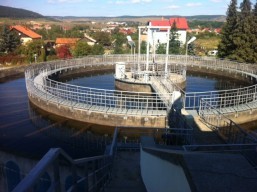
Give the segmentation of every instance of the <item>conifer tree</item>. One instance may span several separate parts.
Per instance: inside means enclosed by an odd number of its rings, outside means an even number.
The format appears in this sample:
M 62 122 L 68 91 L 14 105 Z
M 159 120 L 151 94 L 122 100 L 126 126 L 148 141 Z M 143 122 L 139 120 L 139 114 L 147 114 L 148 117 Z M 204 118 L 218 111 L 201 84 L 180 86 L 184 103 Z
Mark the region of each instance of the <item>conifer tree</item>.
M 10 31 L 8 26 L 4 26 L 3 29 L 0 34 L 0 52 L 2 52 L 9 53 L 14 51 L 21 43 L 18 35 L 11 31 Z
M 253 17 L 254 25 L 252 28 L 252 34 L 256 35 L 255 36 L 252 42 L 252 47 L 254 54 L 255 52 L 254 57 L 254 61 L 253 61 L 256 65 L 257 63 L 257 0 L 256 3 L 254 7 L 253 13 Z
M 178 33 L 177 25 L 176 27 L 176 22 L 174 21 L 171 28 L 170 33 L 169 51 L 170 54 L 180 54 L 180 41 L 177 39 L 179 39 L 178 35 L 177 31 Z
M 234 36 L 234 42 L 236 46 L 236 48 L 233 55 L 230 56 L 230 58 L 243 62 L 247 62 L 252 63 L 255 61 L 255 53 L 253 47 L 253 42 L 256 38 L 256 34 L 253 33 L 254 23 L 251 5 L 251 2 L 248 0 L 243 0 L 243 1 L 240 6 L 241 11 L 238 23 L 238 28 L 237 26 L 236 32 Z
M 254 7 L 253 13 L 255 17 L 257 17 L 257 0 L 256 3 Z M 257 18 L 255 18 L 255 19 L 256 19 Z
M 228 8 L 227 13 L 227 17 L 226 22 L 222 30 L 221 37 L 221 41 L 218 47 L 218 56 L 223 58 L 232 55 L 235 49 L 236 49 L 236 45 L 235 45 L 233 40 L 235 31 L 236 31 L 238 18 L 237 7 L 237 0 L 231 0 L 231 2 Z

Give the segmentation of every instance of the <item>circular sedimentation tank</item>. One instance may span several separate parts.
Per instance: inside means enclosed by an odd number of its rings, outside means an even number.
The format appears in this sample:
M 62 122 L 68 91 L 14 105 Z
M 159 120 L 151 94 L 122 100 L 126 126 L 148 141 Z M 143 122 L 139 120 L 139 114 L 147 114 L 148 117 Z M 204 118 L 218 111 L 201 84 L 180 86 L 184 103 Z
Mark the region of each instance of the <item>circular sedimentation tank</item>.
M 23 78 L 12 81 L 9 81 L 1 84 L 2 101 L 1 104 L 1 132 L 2 136 L 1 143 L 1 150 L 14 151 L 15 153 L 32 154 L 36 151 L 42 155 L 52 146 L 58 146 L 63 148 L 67 151 L 74 157 L 80 157 L 84 155 L 90 145 L 95 148 L 89 141 L 99 141 L 98 146 L 104 146 L 105 133 L 109 137 L 113 131 L 113 128 L 108 126 L 99 126 L 94 124 L 76 123 L 66 119 L 43 112 L 34 107 L 29 107 L 29 103 L 27 99 L 27 93 L 25 87 L 24 79 Z M 187 74 L 188 84 L 185 89 L 186 92 L 205 92 L 212 91 L 209 86 L 215 89 L 232 89 L 241 87 L 251 87 L 255 79 L 248 75 L 230 70 L 219 69 L 217 65 L 211 68 L 210 62 L 215 63 L 215 61 L 208 61 L 204 65 L 197 61 L 187 66 L 188 70 Z M 83 60 L 79 61 L 80 67 L 71 69 L 65 69 L 60 72 L 56 73 L 60 81 L 80 86 L 80 84 L 76 84 L 75 79 L 65 82 L 70 78 L 76 78 L 81 79 L 80 74 L 86 74 L 96 78 L 101 76 L 98 72 L 102 71 L 110 72 L 108 76 L 109 80 L 115 82 L 113 77 L 114 65 L 114 59 L 111 55 L 110 58 L 90 58 L 90 64 L 84 68 L 83 64 Z M 89 144 L 79 148 L 80 144 L 74 144 L 83 133 L 86 136 L 80 141 Z M 239 80 L 242 84 L 236 83 L 236 87 L 232 87 L 228 82 L 230 78 Z M 212 73 L 221 77 L 228 76 L 229 78 L 217 78 L 216 83 L 210 79 Z M 121 60 L 127 60 L 127 63 L 131 65 L 129 60 L 129 56 L 119 56 Z M 50 63 L 48 63 L 34 65 L 40 69 Z M 252 66 L 247 69 L 245 64 L 238 64 L 237 69 L 241 65 L 246 69 L 250 71 Z M 67 62 L 75 62 L 74 61 L 59 61 L 60 65 L 67 64 Z M 33 146 L 33 149 L 27 151 L 25 146 Z M 115 84 L 113 83 L 109 89 L 115 89 Z M 93 65 L 98 62 L 102 64 L 98 66 Z M 94 87 L 94 85 L 87 84 L 88 87 Z M 19 138 L 17 142 L 11 138 Z M 99 148 L 99 154 L 104 149 Z M 101 86 L 96 88 L 101 89 L 105 89 Z M 201 73 L 201 78 L 196 77 Z M 221 79 L 225 81 L 218 83 Z M 173 55 L 170 60 L 174 60 Z M 44 102 L 41 98 L 39 102 Z M 43 103 L 47 106 L 47 101 Z M 106 130 L 111 130 L 107 134 Z M 205 82 L 203 85 L 199 82 Z M 105 59 L 109 59 L 107 63 Z M 229 64 L 226 65 L 223 63 L 228 68 Z M 94 154 L 97 153 L 90 151 Z M 90 152 L 87 154 L 90 156 Z

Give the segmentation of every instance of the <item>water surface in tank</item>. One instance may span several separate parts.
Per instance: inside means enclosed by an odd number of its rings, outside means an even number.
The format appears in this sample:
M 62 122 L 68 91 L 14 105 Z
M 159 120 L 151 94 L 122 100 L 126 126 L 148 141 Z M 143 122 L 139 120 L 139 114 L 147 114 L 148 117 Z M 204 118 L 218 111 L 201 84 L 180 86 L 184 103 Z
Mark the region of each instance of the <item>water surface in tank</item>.
M 114 129 L 109 127 L 75 122 L 43 112 L 32 106 L 29 102 L 27 95 L 25 81 L 24 77 L 20 77 L 0 82 L 0 149 L 2 150 L 29 157 L 40 157 L 47 152 L 49 148 L 58 147 L 62 148 L 74 158 L 78 158 L 88 156 L 100 154 L 104 151 L 105 144 L 111 140 L 110 134 Z M 230 79 L 210 77 L 203 75 L 187 74 L 187 80 L 186 91 L 208 91 L 220 89 L 226 89 L 244 85 Z M 114 82 L 113 73 L 108 72 L 94 75 L 88 75 L 66 79 L 62 81 L 76 85 L 91 87 L 102 89 L 114 89 Z

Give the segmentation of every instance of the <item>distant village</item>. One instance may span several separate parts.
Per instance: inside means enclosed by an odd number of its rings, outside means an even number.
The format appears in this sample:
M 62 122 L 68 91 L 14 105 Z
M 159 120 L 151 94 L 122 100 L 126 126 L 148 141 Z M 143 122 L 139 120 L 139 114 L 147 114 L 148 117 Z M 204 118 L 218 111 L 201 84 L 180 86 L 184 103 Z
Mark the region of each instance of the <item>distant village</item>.
M 100 29 L 96 28 L 94 28 L 90 29 L 94 32 L 100 31 L 112 34 L 115 29 L 119 27 L 119 33 L 120 33 L 124 35 L 129 35 L 136 34 L 139 28 L 135 27 L 128 27 L 127 23 L 125 22 L 120 22 L 110 21 L 106 23 L 106 27 L 104 27 Z M 187 26 L 187 28 L 185 29 L 179 26 L 177 27 L 179 31 L 181 30 L 185 31 L 190 34 L 195 34 L 197 35 L 201 33 L 207 33 L 205 32 L 212 33 L 219 35 L 221 32 L 221 28 L 209 28 L 198 26 L 197 28 L 191 29 Z M 32 21 L 26 24 L 28 24 L 31 26 L 31 30 L 36 30 L 40 29 L 51 30 L 51 25 L 47 24 L 43 24 L 38 22 Z M 84 33 L 84 35 L 90 45 L 97 43 L 93 38 Z M 65 25 L 61 25 L 62 29 L 66 31 L 71 29 L 71 27 L 64 24 Z M 59 39 L 56 39 L 56 45 L 58 46 L 60 43 Z M 93 21 L 91 22 L 92 26 L 97 24 L 98 23 Z M 147 35 L 147 30 L 143 31 L 143 34 Z M 71 44 L 75 43 L 71 40 Z M 160 21 L 161 22 L 163 21 L 163 17 Z M 147 38 L 143 38 L 144 41 Z M 32 41 L 33 37 L 31 37 Z M 185 18 L 182 19 L 186 20 Z M 185 42 L 184 39 L 183 42 Z
M 103 45 L 104 50 L 102 54 L 111 54 L 115 53 L 114 51 L 117 47 L 118 36 L 113 34 L 122 35 L 121 47 L 122 53 L 130 53 L 129 46 L 126 39 L 127 36 L 131 36 L 137 41 L 138 26 L 130 26 L 126 22 L 122 22 L 110 21 L 105 23 L 101 23 L 101 25 L 97 22 L 93 21 L 89 22 L 89 27 L 85 30 L 79 30 L 79 37 L 72 36 L 72 34 L 68 37 L 63 37 L 61 34 L 58 38 L 58 33 L 55 39 L 44 38 L 40 33 L 43 29 L 47 33 L 53 29 L 53 25 L 46 23 L 35 21 L 30 21 L 24 24 L 14 25 L 10 26 L 10 31 L 15 32 L 19 37 L 23 46 L 25 46 L 30 42 L 37 40 L 41 40 L 45 44 L 41 46 L 45 48 L 46 54 L 63 46 L 69 49 L 69 51 L 73 50 L 79 42 L 83 42 L 92 47 L 99 44 L 99 40 L 94 37 L 94 33 L 102 33 L 102 39 L 106 34 L 111 37 L 112 37 L 108 45 Z M 147 25 L 152 26 L 168 26 L 172 27 L 175 22 L 176 26 L 177 32 L 181 46 L 185 45 L 188 37 L 191 36 L 208 33 L 218 36 L 221 32 L 221 28 L 203 28 L 199 25 L 197 28 L 191 29 L 189 27 L 186 18 L 181 18 L 174 18 L 166 19 L 161 18 L 158 20 L 152 20 L 147 23 Z M 163 43 L 165 43 L 167 30 L 163 29 L 156 31 L 153 38 L 152 34 L 147 35 L 147 29 L 143 29 L 141 32 L 141 42 L 144 41 L 146 42 L 148 37 L 152 43 L 151 42 L 151 46 Z M 216 47 L 211 48 L 207 48 L 199 44 L 199 53 L 203 52 L 204 55 L 215 56 L 217 52 L 216 51 Z M 68 33 L 75 26 L 68 23 L 62 23 L 57 26 L 65 33 Z M 41 55 L 41 51 L 35 51 L 34 55 L 29 57 L 31 57 L 30 62 L 36 62 L 40 55 Z M 63 59 L 63 56 L 58 56 L 58 53 L 56 59 L 60 58 Z M 0 58 L 0 63 L 6 62 Z M 70 52 L 70 56 L 66 58 L 72 57 L 72 53 Z M 46 60 L 44 58 L 39 61 Z M 120 54 L 121 52 L 115 52 Z M 49 58 L 47 60 L 50 60 L 50 56 Z

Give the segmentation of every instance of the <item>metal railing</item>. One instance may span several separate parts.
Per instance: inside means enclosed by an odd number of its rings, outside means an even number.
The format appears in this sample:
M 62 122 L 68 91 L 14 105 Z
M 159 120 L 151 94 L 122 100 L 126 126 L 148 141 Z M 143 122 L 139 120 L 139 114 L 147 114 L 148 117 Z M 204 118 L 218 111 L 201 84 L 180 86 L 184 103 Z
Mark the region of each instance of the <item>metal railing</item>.
M 231 107 L 237 107 L 241 104 L 245 104 L 253 102 L 255 102 L 257 98 L 256 92 L 257 94 L 257 85 L 253 85 L 251 86 L 235 89 L 217 91 L 199 92 L 186 92 L 185 95 L 185 108 L 190 109 L 199 109 L 201 99 L 208 99 L 211 104 L 216 108 L 220 108 Z
M 221 110 L 214 107 L 209 101 L 208 99 L 202 99 L 201 102 L 201 106 L 199 112 L 200 117 L 202 118 L 207 125 L 207 126 L 211 128 L 218 133 L 225 142 L 229 144 L 242 144 L 257 143 L 257 139 L 251 135 L 237 124 L 230 119 L 228 118 L 219 111 Z
M 192 109 L 199 110 L 200 104 L 200 100 L 203 98 L 210 98 L 214 99 L 221 96 L 226 97 L 226 96 L 231 98 L 225 103 L 220 103 L 219 107 L 223 108 L 222 107 L 230 105 L 237 104 L 239 99 L 245 103 L 251 102 L 257 100 L 253 93 L 256 93 L 257 85 L 251 85 L 253 86 L 248 86 L 236 89 L 232 89 L 216 91 L 196 92 L 186 92 L 184 100 L 184 107 L 187 109 Z M 212 58 L 189 57 L 188 66 L 192 66 L 202 68 L 217 70 L 226 71 L 229 73 L 235 73 L 243 77 L 247 77 L 252 80 L 257 80 L 257 69 L 254 65 L 243 63 L 235 62 L 227 60 L 223 60 Z M 235 97 L 229 97 L 233 95 Z
M 71 159 L 62 149 L 51 149 L 46 154 L 23 180 L 18 184 L 14 190 L 14 192 L 37 191 L 38 187 L 45 180 L 41 176 L 46 172 L 52 172 L 51 182 L 51 184 L 47 191 L 64 191 L 63 177 L 67 177 L 67 169 L 72 177 L 72 181 L 66 190 L 67 191 L 103 191 L 111 178 L 113 164 L 113 160 L 116 150 L 138 150 L 141 142 L 139 137 L 146 136 L 152 136 L 156 145 L 163 148 L 181 150 L 179 151 L 224 152 L 237 152 L 241 153 L 246 152 L 249 148 L 254 150 L 255 154 L 246 157 L 253 159 L 256 158 L 256 152 L 255 150 L 257 143 L 245 144 L 241 143 L 225 145 L 226 144 L 216 144 L 202 145 L 199 143 L 195 143 L 194 138 L 194 130 L 190 128 L 182 126 L 181 128 L 173 128 L 169 129 L 157 128 L 139 128 L 117 127 L 114 133 L 112 143 L 106 149 L 105 155 L 79 159 L 75 160 Z
M 63 65 L 55 62 L 40 67 L 31 68 L 26 71 L 26 81 L 27 89 L 31 97 L 35 96 L 48 102 L 53 102 L 59 104 L 68 106 L 72 108 L 78 108 L 87 110 L 90 106 L 92 111 L 93 110 L 92 106 L 98 106 L 102 109 L 96 108 L 94 109 L 103 111 L 112 108 L 115 110 L 108 110 L 115 113 L 118 110 L 130 110 L 126 112 L 134 113 L 133 109 L 134 110 L 142 110 L 146 111 L 151 110 L 166 110 L 166 106 L 162 103 L 161 99 L 158 94 L 154 93 L 136 92 L 119 91 L 115 90 L 99 89 L 87 87 L 82 87 L 63 83 L 52 80 L 48 76 L 59 71 L 64 71 L 70 69 L 82 67 L 87 67 L 92 65 L 87 62 L 96 62 L 100 57 L 96 57 L 95 61 L 92 61 L 92 57 L 87 60 L 86 58 L 84 62 L 79 60 L 74 60 L 75 64 L 70 61 L 64 61 Z M 102 61 L 101 63 L 95 63 L 95 65 L 103 65 Z M 85 62 L 86 64 L 81 65 Z
M 69 169 L 72 176 L 72 182 L 70 187 L 65 191 L 98 191 L 104 188 L 107 182 L 111 179 L 111 175 L 113 160 L 115 154 L 117 143 L 117 136 L 118 132 L 116 127 L 114 134 L 112 142 L 110 147 L 106 151 L 106 155 L 99 156 L 93 157 L 85 158 L 74 160 L 61 149 L 59 148 L 51 148 L 29 173 L 15 188 L 12 192 L 17 192 L 36 191 L 38 185 L 40 185 L 41 176 L 48 170 L 52 170 L 53 174 L 53 181 L 48 191 L 64 191 L 64 183 L 61 182 L 63 179 L 61 174 L 63 169 Z
M 31 96 L 35 96 L 44 100 L 47 102 L 53 102 L 59 105 L 65 105 L 72 108 L 76 108 L 87 109 L 93 106 L 97 106 L 105 108 L 105 109 L 112 108 L 128 110 L 166 110 L 166 107 L 162 103 L 158 95 L 153 93 L 137 92 L 118 91 L 114 90 L 98 89 L 93 88 L 76 86 L 63 83 L 47 79 L 45 84 L 43 84 L 34 82 L 30 80 L 27 80 L 27 87 L 28 91 Z
M 162 103 L 160 96 L 160 94 L 152 93 L 153 94 L 121 91 L 114 90 L 98 89 L 83 87 L 57 82 L 46 77 L 52 73 L 61 72 L 68 70 L 72 70 L 77 68 L 94 66 L 99 65 L 111 65 L 117 62 L 126 62 L 130 64 L 135 61 L 133 56 L 129 55 L 105 55 L 103 56 L 91 56 L 83 58 L 60 61 L 56 61 L 35 65 L 28 68 L 25 73 L 26 77 L 26 83 L 29 94 L 45 99 L 48 102 L 55 102 L 62 105 L 66 105 L 72 107 L 79 107 L 83 109 L 87 109 L 89 105 L 93 105 L 108 108 L 122 109 L 151 110 L 167 110 L 167 106 Z M 245 104 L 256 101 L 255 92 L 256 94 L 257 85 L 253 85 L 237 89 L 205 92 L 189 92 L 185 93 L 184 102 L 184 107 L 187 109 L 194 109 L 198 110 L 200 106 L 200 100 L 203 98 L 214 98 L 224 97 L 231 98 L 216 103 L 219 107 L 236 105 L 237 103 Z M 209 68 L 230 71 L 256 80 L 256 68 L 252 65 L 224 60 L 196 57 L 191 57 L 189 56 L 187 60 L 188 66 L 202 67 Z M 185 75 L 184 69 L 185 67 L 185 56 L 175 55 L 170 55 L 168 64 L 169 72 L 174 72 Z M 38 83 L 34 82 L 34 78 L 41 73 L 45 74 L 43 83 Z M 162 64 L 165 59 L 165 55 L 156 55 L 155 62 Z M 146 61 L 146 55 L 140 55 L 140 66 L 141 70 L 145 68 L 143 63 Z M 163 98 L 171 98 L 169 93 L 168 95 L 163 95 Z
M 171 146 L 180 146 L 184 144 L 190 144 L 193 136 L 193 130 L 186 128 L 171 128 L 173 129 L 139 127 L 135 128 L 123 127 L 117 127 L 114 132 L 112 142 L 111 144 L 107 146 L 104 155 L 84 158 L 74 160 L 60 148 L 51 148 L 43 157 L 15 188 L 13 192 L 37 191 L 38 187 L 42 185 L 45 181 L 43 177 L 44 173 L 50 173 L 50 180 L 46 180 L 51 184 L 47 190 L 48 192 L 55 191 L 104 191 L 104 190 L 111 178 L 112 174 L 113 161 L 117 150 L 132 150 L 134 149 L 138 150 L 140 146 L 140 137 L 145 136 L 152 136 L 154 139 L 156 144 L 164 146 L 168 145 Z M 68 175 L 71 175 L 72 180 L 68 188 L 64 182 Z

